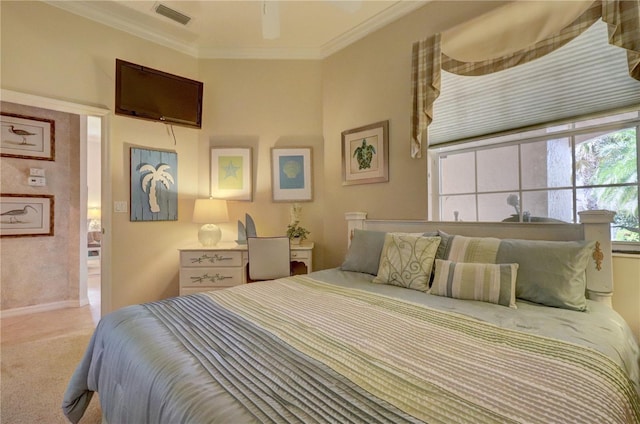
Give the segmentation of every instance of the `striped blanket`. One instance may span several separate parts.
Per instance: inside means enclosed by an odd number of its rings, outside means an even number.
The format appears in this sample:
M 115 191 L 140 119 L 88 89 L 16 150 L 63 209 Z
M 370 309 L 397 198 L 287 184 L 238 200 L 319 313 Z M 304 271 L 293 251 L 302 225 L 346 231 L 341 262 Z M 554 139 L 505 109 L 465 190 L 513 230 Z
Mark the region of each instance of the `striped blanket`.
M 499 423 L 516 422 L 539 423 L 640 423 L 640 400 L 630 380 L 618 365 L 599 352 L 566 342 L 504 329 L 457 314 L 444 312 L 385 296 L 323 283 L 305 275 L 270 282 L 246 285 L 227 290 L 197 294 L 143 305 L 144 309 L 168 330 L 190 354 L 199 374 L 204 374 L 233 398 L 256 422 L 451 423 Z M 200 392 L 187 395 L 195 404 L 167 407 L 183 409 L 179 414 L 157 418 L 162 422 L 179 417 L 182 422 L 204 422 L 189 414 L 208 403 Z M 217 417 L 207 415 L 212 423 Z

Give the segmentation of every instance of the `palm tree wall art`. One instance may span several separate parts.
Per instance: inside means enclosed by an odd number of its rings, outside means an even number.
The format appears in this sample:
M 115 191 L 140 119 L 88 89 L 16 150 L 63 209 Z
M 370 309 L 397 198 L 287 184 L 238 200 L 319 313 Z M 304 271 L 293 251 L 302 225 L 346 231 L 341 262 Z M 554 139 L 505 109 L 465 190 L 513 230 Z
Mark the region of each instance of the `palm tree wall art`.
M 154 221 L 177 220 L 177 152 L 163 151 L 135 148 L 131 148 L 131 202 L 130 221 Z

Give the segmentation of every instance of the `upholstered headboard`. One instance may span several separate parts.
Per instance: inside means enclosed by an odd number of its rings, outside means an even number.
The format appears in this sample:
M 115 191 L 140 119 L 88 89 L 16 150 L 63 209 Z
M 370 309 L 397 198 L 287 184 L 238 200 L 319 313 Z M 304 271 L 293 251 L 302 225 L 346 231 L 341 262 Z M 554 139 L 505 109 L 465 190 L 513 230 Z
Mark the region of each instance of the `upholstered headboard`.
M 595 247 L 587 271 L 587 298 L 611 305 L 611 298 L 613 291 L 612 256 L 610 224 L 615 216 L 614 212 L 603 210 L 579 212 L 580 224 L 573 224 L 554 222 L 515 223 L 493 222 L 438 222 L 422 220 L 382 220 L 366 219 L 366 212 L 349 212 L 345 214 L 348 224 L 348 242 L 349 244 L 354 230 L 358 229 L 389 232 L 407 232 L 411 233 L 435 231 L 440 230 L 450 234 L 461 235 L 471 237 L 489 237 L 517 239 L 560 241 L 577 241 L 582 240 L 595 241 Z

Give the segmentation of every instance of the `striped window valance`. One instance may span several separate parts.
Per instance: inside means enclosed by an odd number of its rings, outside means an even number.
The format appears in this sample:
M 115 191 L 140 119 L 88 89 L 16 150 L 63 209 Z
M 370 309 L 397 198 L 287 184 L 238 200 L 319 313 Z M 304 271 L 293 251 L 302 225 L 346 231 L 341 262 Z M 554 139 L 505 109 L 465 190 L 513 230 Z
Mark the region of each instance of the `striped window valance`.
M 477 61 L 468 61 L 456 59 L 448 55 L 444 48 L 443 34 L 436 34 L 426 39 L 414 43 L 412 54 L 412 85 L 413 95 L 411 157 L 416 158 L 422 157 L 422 142 L 426 135 L 426 130 L 433 120 L 433 105 L 440 94 L 441 84 L 441 69 L 457 75 L 472 76 L 486 75 L 526 63 L 546 55 L 563 46 L 578 36 L 600 19 L 607 23 L 609 44 L 626 49 L 629 75 L 640 82 L 640 0 L 597 0 L 588 4 L 586 10 L 568 25 L 532 45 L 495 58 Z

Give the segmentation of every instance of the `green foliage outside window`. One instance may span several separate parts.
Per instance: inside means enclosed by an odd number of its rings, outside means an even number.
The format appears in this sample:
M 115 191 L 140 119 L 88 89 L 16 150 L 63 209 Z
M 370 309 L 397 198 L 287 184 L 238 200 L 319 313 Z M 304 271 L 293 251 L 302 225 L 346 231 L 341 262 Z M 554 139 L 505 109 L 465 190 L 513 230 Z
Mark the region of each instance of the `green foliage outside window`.
M 636 132 L 635 127 L 603 135 L 576 145 L 576 181 L 580 184 L 605 187 L 587 189 L 586 209 L 611 209 L 617 212 L 613 226 L 617 229 L 614 240 L 623 241 L 640 241 L 637 180 L 638 182 L 636 139 Z M 631 186 L 609 186 L 615 184 L 625 184 L 627 183 L 635 184 Z

